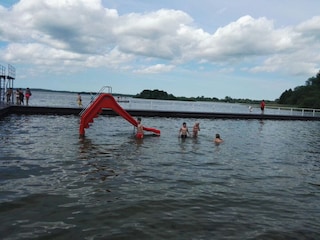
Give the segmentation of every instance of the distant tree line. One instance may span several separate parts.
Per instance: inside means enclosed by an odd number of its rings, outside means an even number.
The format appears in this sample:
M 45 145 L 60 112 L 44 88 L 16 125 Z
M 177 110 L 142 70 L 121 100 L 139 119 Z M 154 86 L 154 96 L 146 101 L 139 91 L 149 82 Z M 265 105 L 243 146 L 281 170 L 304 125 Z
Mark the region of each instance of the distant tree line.
M 292 105 L 301 107 L 312 108 L 316 108 L 320 109 L 320 70 L 315 77 L 311 77 L 306 81 L 304 86 L 298 86 L 294 88 L 294 90 L 290 89 L 283 92 L 280 97 L 277 101 L 277 103 L 282 104 Z
M 197 101 L 218 102 L 239 103 L 259 104 L 260 100 L 240 99 L 234 99 L 228 96 L 227 96 L 223 99 L 219 99 L 215 97 L 210 98 L 210 97 L 199 96 L 197 97 L 177 97 L 162 90 L 154 89 L 156 90 L 144 90 L 140 93 L 132 97 L 136 98 L 151 99 L 170 100 L 191 101 Z M 273 101 L 268 101 L 271 102 Z
M 274 101 L 264 100 L 269 104 L 282 104 L 300 107 L 311 108 L 320 108 L 320 70 L 316 76 L 317 77 L 312 77 L 307 80 L 304 86 L 299 86 L 293 89 L 286 90 L 281 94 L 280 98 Z M 132 96 L 136 98 L 153 99 L 171 100 L 190 101 L 204 101 L 236 103 L 255 104 L 259 104 L 261 100 L 241 99 L 238 98 L 236 99 L 227 96 L 223 99 L 219 99 L 215 97 L 210 98 L 210 97 L 199 96 L 197 97 L 177 97 L 173 95 L 161 90 L 156 89 L 154 90 L 144 90 L 139 94 Z

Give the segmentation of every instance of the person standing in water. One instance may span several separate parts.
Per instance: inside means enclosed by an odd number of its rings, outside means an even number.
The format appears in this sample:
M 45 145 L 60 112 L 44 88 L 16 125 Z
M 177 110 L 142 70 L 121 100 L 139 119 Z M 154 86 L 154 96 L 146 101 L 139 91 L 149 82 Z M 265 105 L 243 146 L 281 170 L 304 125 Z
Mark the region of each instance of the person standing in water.
M 183 138 L 187 138 L 188 134 L 189 136 L 190 134 L 188 130 L 188 128 L 186 122 L 183 122 L 182 126 L 179 130 L 179 137 Z
M 214 142 L 218 144 L 224 141 L 223 140 L 222 138 L 221 140 L 220 134 L 217 133 L 215 138 L 214 141 Z
M 193 127 L 193 136 L 195 139 L 198 135 L 199 130 L 200 132 L 200 123 L 198 122 L 196 122 Z
M 144 135 L 143 126 L 141 122 L 141 118 L 137 118 L 137 129 L 136 138 L 141 139 L 143 139 Z

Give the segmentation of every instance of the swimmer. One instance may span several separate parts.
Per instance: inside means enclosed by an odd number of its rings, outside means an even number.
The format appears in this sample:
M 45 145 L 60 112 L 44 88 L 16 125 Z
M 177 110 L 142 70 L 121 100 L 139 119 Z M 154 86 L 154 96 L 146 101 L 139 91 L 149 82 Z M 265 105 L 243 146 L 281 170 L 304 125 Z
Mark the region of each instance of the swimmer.
M 221 139 L 220 134 L 217 133 L 215 138 L 214 141 L 215 143 L 219 143 L 223 142 L 223 139 Z
M 141 123 L 141 118 L 137 118 L 137 129 L 136 138 L 141 139 L 143 139 L 144 135 L 143 126 Z
M 200 123 L 198 122 L 197 121 L 193 127 L 193 136 L 195 139 L 198 135 L 199 130 L 200 132 Z
M 187 138 L 188 134 L 189 136 L 190 134 L 188 130 L 188 128 L 185 122 L 183 122 L 182 126 L 179 130 L 179 137 L 183 138 Z

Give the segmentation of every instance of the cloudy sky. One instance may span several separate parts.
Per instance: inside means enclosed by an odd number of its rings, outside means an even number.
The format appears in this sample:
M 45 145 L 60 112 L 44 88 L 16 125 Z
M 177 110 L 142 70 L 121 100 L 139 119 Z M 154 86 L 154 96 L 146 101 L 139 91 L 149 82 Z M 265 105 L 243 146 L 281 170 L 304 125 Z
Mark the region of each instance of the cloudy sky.
M 159 89 L 177 96 L 195 97 L 199 96 L 223 98 L 227 96 L 234 98 L 265 99 L 273 100 L 279 97 L 284 90 L 304 84 L 307 79 L 316 75 L 320 68 L 320 0 L 314 0 L 182 0 L 164 0 L 158 1 L 142 0 L 0 0 L 0 65 L 12 64 L 16 69 L 16 78 L 13 86 L 73 91 L 98 91 L 103 86 L 111 86 L 114 93 L 136 94 L 146 89 Z

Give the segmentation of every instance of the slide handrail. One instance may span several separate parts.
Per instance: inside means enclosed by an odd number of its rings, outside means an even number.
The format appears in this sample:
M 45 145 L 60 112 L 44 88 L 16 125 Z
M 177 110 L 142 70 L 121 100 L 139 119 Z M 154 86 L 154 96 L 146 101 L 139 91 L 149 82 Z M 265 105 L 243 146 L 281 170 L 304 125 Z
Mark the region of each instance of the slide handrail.
M 79 114 L 81 117 L 82 115 L 90 106 L 101 93 L 103 93 L 106 88 L 108 89 L 108 93 L 111 94 L 112 94 L 112 87 L 110 86 L 104 86 L 92 97 L 92 101 L 84 108 L 82 110 Z

